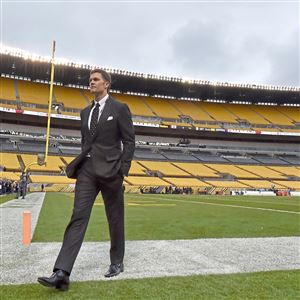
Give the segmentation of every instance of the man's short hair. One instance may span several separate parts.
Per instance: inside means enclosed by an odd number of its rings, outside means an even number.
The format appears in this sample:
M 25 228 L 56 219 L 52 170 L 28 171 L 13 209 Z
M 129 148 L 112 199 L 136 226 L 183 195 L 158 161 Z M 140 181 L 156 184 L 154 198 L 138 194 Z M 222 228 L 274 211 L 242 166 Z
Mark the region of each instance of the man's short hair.
M 107 89 L 107 93 L 108 92 L 111 86 L 111 75 L 109 73 L 102 69 L 94 69 L 90 71 L 90 75 L 94 73 L 100 73 L 105 81 L 109 83 L 109 85 Z

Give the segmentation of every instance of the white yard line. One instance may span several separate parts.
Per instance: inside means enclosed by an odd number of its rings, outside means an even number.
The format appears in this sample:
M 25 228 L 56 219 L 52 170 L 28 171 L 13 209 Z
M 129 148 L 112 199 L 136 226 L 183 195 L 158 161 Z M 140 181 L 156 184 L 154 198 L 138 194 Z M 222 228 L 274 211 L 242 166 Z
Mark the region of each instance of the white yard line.
M 266 211 L 270 211 L 275 212 L 292 214 L 296 214 L 300 215 L 300 212 L 290 211 L 274 209 L 265 208 L 251 207 L 240 205 L 223 204 L 206 202 L 203 201 L 199 202 L 201 201 L 184 200 L 177 199 L 164 197 L 165 198 L 159 198 L 159 200 L 173 201 L 177 202 L 190 203 L 206 205 L 210 205 L 228 207 L 238 208 L 247 209 L 257 210 Z M 148 197 L 147 195 L 147 199 L 154 199 L 158 200 L 158 198 L 152 197 Z M 130 199 L 139 198 L 131 195 L 132 198 Z

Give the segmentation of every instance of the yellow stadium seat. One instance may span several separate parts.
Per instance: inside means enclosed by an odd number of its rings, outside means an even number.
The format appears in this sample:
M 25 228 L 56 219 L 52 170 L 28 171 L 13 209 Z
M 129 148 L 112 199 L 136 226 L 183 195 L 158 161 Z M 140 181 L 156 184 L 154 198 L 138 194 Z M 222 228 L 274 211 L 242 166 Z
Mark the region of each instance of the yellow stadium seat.
M 144 97 L 145 102 L 150 106 L 157 116 L 164 118 L 172 118 L 179 119 L 181 114 L 181 113 L 172 103 L 174 102 L 171 100 L 162 99 L 158 98 L 154 98 Z
M 206 112 L 202 110 L 200 106 L 199 105 L 198 106 L 196 101 L 176 100 L 171 100 L 173 104 L 177 109 L 179 111 L 184 115 L 190 116 L 193 120 L 204 121 L 214 121 Z
M 257 127 L 252 127 L 251 129 L 255 131 L 265 131 L 274 132 L 278 132 L 281 131 L 277 128 L 271 128 Z
M 125 177 L 125 179 L 128 183 L 132 185 L 145 186 L 165 186 L 169 185 L 168 183 L 157 177 L 135 176 L 128 176 L 130 177 Z
M 268 168 L 270 168 L 276 171 L 277 172 L 281 173 L 287 176 L 295 176 L 300 177 L 300 170 L 295 167 L 291 166 L 271 166 Z
M 278 185 L 280 185 L 291 189 L 300 190 L 300 181 L 281 181 L 275 180 L 277 181 L 273 181 Z
M 280 130 L 283 132 L 287 132 L 300 133 L 300 129 L 295 129 L 285 128 Z
M 170 126 L 174 125 L 176 126 L 191 127 L 191 124 L 183 122 L 176 122 L 164 121 L 163 120 L 162 125 L 166 125 Z
M 288 117 L 277 110 L 273 107 L 269 106 L 253 105 L 252 108 L 255 111 L 259 114 L 263 116 L 264 116 L 265 119 L 269 120 L 272 124 L 279 125 L 293 125 L 292 120 Z
M 290 107 L 282 106 L 278 106 L 274 108 L 281 113 L 285 115 L 294 121 L 298 123 L 300 123 L 300 108 L 298 107 Z
M 6 100 L 12 100 L 16 101 L 16 97 L 14 85 L 14 81 L 11 79 L 4 78 L 0 77 L 0 98 Z
M 16 103 L 14 104 L 0 103 L 0 107 L 2 107 L 12 109 L 17 109 L 17 104 Z
M 225 107 L 235 115 L 241 120 L 245 120 L 249 122 L 251 124 L 271 124 L 265 118 L 256 112 L 252 110 L 253 105 L 232 104 L 231 104 L 225 104 Z
M 259 178 L 259 176 L 248 172 L 248 171 L 242 169 L 237 166 L 233 165 L 225 164 L 207 164 L 205 165 L 215 170 L 220 173 L 229 174 L 238 178 Z
M 89 104 L 85 99 L 83 95 L 79 89 L 65 87 L 55 86 L 54 88 L 54 92 L 56 99 L 57 103 L 64 103 L 64 106 L 70 108 L 82 109 L 86 107 Z
M 247 187 L 246 185 L 240 182 L 236 181 L 206 181 L 208 180 L 204 181 L 209 184 L 211 186 L 221 188 L 243 188 Z
M 201 163 L 189 163 L 175 162 L 174 164 L 194 176 L 207 177 L 219 177 L 219 176 L 215 170 L 213 170 L 205 165 Z
M 64 157 L 66 156 L 62 157 L 68 164 L 76 157 Z
M 19 181 L 20 179 L 21 173 L 19 172 L 0 172 L 0 179 L 5 179 L 15 181 Z
M 276 184 L 276 181 L 272 182 L 265 180 L 240 180 L 238 181 L 250 187 L 260 189 L 270 189 L 274 187 L 275 185 L 275 188 L 283 188 L 283 186 L 279 184 Z
M 168 176 L 188 176 L 189 174 L 173 165 L 169 162 L 151 161 L 140 161 L 139 163 L 144 166 L 148 169 L 154 171 L 158 171 L 162 173 L 163 175 Z
M 243 165 L 242 165 L 239 165 L 238 167 L 256 175 L 257 175 L 263 178 L 278 179 L 285 179 L 287 178 L 283 175 L 277 172 L 276 171 L 264 166 Z
M 195 178 L 181 178 L 167 177 L 163 177 L 163 179 L 169 182 L 173 185 L 180 187 L 206 187 L 210 185 L 206 183 Z
M 47 105 L 48 106 L 49 97 L 50 85 L 46 84 L 37 83 L 26 81 L 17 80 L 17 84 L 21 103 L 22 102 L 27 102 L 31 103 Z
M 31 178 L 32 183 L 51 183 L 62 184 L 66 184 L 75 183 L 76 180 L 74 179 L 70 179 L 65 176 L 60 176 L 42 175 L 30 175 L 30 180 Z
M 144 170 L 146 169 L 140 165 L 137 161 L 132 161 L 131 166 L 129 173 L 130 175 L 133 174 L 144 175 L 146 174 Z
M 206 124 L 196 124 L 198 123 L 194 124 L 195 127 L 212 129 L 221 128 L 221 125 Z
M 70 192 L 74 192 L 74 184 L 64 184 L 57 183 L 53 184 L 49 185 L 51 186 L 46 186 L 45 189 L 46 192 L 63 192 L 65 193 Z
M 60 157 L 56 156 L 48 156 L 47 165 L 47 166 L 32 165 L 29 170 L 34 171 L 51 171 L 58 172 L 62 170 L 59 168 L 65 166 Z M 27 166 L 31 163 L 37 161 L 37 157 L 36 155 L 26 154 L 21 154 L 22 159 L 26 167 Z
M 18 159 L 16 154 L 10 153 L 5 153 L 1 152 L 0 155 L 0 165 L 4 167 L 5 167 L 10 170 L 13 169 L 21 170 L 21 167 Z
M 208 113 L 214 120 L 221 122 L 237 123 L 236 116 L 226 109 L 227 106 L 223 104 L 212 103 L 206 102 L 197 102 L 197 106 Z
M 132 114 L 136 116 L 147 116 L 151 117 L 155 116 L 151 110 L 144 102 L 142 98 L 138 96 L 129 95 L 125 94 L 121 94 L 111 93 L 112 96 L 117 100 L 123 103 L 127 104 Z M 90 93 L 86 91 L 85 93 L 89 100 L 92 101 L 93 97 L 94 96 Z

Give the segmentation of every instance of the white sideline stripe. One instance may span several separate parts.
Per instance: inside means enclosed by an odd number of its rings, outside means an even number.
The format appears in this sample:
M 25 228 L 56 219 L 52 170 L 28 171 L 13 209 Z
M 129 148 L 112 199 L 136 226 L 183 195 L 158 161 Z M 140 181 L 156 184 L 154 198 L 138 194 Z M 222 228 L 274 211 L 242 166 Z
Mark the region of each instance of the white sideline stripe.
M 194 201 L 186 200 L 172 199 L 168 198 L 160 199 L 161 200 L 174 201 L 178 202 L 191 203 L 209 205 L 221 206 L 228 207 L 241 208 L 257 210 L 268 211 L 278 212 L 283 213 L 296 214 L 300 215 L 300 212 L 290 211 L 280 210 L 265 208 L 252 207 L 242 206 L 236 205 L 211 203 Z M 146 197 L 150 199 L 154 199 L 158 200 L 158 198 L 152 197 Z M 133 198 L 138 198 L 134 196 Z M 131 196 L 132 198 L 132 195 Z
M 238 200 L 241 201 L 241 202 L 246 204 L 249 203 L 256 203 L 269 204 L 273 204 L 275 202 L 265 201 L 255 201 L 247 199 L 242 199 L 244 200 Z M 287 202 L 281 203 L 276 203 L 274 204 L 278 204 L 277 205 L 296 206 L 300 206 L 300 201 L 296 201 L 298 202 L 290 203 L 285 203 Z M 220 199 L 222 198 L 218 199 L 215 201 L 223 200 L 224 202 L 224 199 Z M 228 200 L 231 201 L 237 201 L 235 200 Z M 145 200 L 141 200 L 139 201 L 143 201 Z M 233 196 L 232 196 L 233 198 L 235 197 Z M 247 197 L 246 195 L 245 197 Z

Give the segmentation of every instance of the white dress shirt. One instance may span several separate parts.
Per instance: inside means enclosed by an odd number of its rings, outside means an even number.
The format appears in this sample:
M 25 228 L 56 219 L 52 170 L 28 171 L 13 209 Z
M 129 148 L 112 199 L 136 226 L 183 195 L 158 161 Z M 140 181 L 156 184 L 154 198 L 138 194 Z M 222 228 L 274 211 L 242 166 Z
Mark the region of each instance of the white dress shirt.
M 107 93 L 107 95 L 102 98 L 102 99 L 98 101 L 94 100 L 94 105 L 90 112 L 89 118 L 88 121 L 88 128 L 90 129 L 91 118 L 92 116 L 93 110 L 94 110 L 97 103 L 99 103 L 100 106 L 99 107 L 98 122 L 99 120 L 99 119 L 103 110 L 107 99 L 108 99 L 109 95 Z

